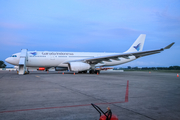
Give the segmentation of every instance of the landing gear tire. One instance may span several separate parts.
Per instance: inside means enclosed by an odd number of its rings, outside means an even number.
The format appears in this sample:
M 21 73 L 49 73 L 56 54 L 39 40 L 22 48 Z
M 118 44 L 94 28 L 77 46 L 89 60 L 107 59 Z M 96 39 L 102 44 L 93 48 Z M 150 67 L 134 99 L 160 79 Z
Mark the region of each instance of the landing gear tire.
M 77 73 L 87 73 L 87 71 L 80 71 Z
M 98 74 L 96 73 L 100 74 L 100 70 L 95 70 L 95 74 Z
M 89 72 L 90 74 L 94 74 L 96 72 L 94 70 L 90 70 Z
M 82 71 L 82 73 L 87 73 L 87 69 L 86 71 Z

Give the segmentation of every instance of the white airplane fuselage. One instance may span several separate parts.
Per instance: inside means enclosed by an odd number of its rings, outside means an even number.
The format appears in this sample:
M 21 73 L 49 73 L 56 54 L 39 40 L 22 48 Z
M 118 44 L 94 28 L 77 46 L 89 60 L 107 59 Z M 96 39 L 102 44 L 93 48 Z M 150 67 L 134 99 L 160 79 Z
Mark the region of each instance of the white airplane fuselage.
M 54 52 L 48 51 L 28 51 L 28 53 L 26 65 L 28 67 L 68 67 L 68 64 L 64 64 L 65 62 L 70 61 L 83 59 L 90 58 L 98 57 L 103 56 L 116 54 L 120 54 L 118 53 L 108 53 L 84 52 L 64 52 L 52 51 Z M 123 57 L 119 60 L 103 61 L 103 63 L 99 63 L 95 65 L 96 67 L 103 66 L 110 66 L 119 65 L 124 63 L 129 62 L 136 59 L 136 57 L 134 56 L 130 56 L 127 58 L 123 58 Z M 9 63 L 17 66 L 19 65 L 20 53 L 16 53 L 11 56 L 17 56 L 15 57 L 9 57 L 5 60 Z M 34 53 L 36 54 L 31 54 Z

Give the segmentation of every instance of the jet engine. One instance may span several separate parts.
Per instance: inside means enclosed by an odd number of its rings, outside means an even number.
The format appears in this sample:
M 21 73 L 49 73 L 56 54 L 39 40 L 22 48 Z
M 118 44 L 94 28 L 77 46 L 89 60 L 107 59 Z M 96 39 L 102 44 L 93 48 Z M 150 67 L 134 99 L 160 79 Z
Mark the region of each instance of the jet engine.
M 73 71 L 84 71 L 90 69 L 91 66 L 89 64 L 80 62 L 70 62 L 69 65 L 70 70 Z
M 64 71 L 68 70 L 68 67 L 55 67 L 55 71 Z

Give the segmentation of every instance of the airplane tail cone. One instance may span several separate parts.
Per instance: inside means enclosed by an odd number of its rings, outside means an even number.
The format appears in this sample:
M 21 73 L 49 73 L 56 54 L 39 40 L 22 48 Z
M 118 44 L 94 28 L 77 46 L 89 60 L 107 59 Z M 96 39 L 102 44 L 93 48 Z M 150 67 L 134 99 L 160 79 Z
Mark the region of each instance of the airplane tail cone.
M 179 77 L 179 74 L 177 74 L 177 77 Z

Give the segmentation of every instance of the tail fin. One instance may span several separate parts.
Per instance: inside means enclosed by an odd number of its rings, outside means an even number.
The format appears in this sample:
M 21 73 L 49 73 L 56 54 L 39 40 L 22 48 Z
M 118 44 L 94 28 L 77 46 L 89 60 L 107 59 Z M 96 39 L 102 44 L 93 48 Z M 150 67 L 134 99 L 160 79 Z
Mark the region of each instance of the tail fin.
M 142 51 L 143 49 L 145 39 L 146 35 L 147 34 L 140 34 L 140 35 L 133 44 L 125 53 L 133 52 Z

